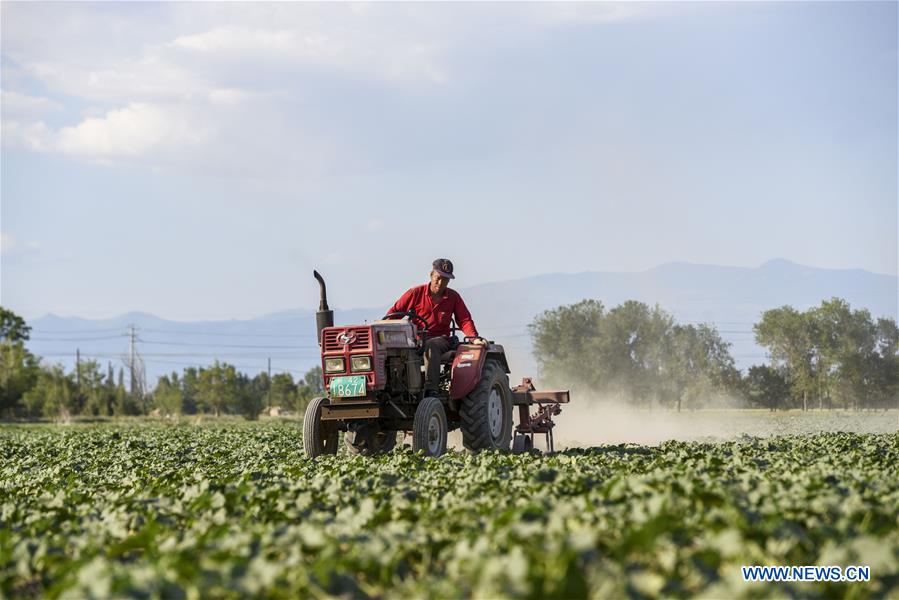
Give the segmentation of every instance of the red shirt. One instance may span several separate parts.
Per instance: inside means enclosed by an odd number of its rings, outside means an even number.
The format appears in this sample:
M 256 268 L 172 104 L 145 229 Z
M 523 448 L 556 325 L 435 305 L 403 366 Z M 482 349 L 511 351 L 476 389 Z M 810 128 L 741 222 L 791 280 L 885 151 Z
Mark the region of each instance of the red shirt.
M 450 336 L 450 325 L 451 317 L 455 316 L 457 324 L 468 337 L 479 337 L 470 313 L 460 295 L 454 290 L 446 288 L 441 298 L 435 303 L 432 299 L 429 289 L 430 283 L 411 288 L 400 297 L 388 312 L 404 312 L 413 310 L 427 322 L 428 326 L 427 337 Z

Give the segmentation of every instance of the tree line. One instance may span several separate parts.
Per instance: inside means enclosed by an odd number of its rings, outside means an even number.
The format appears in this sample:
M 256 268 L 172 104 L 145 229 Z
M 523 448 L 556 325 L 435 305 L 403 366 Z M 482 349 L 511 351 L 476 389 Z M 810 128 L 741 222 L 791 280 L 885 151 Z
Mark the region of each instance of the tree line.
M 803 312 L 787 306 L 765 311 L 753 328 L 756 343 L 767 350 L 769 362 L 751 366 L 745 374 L 736 368 L 730 348 L 713 325 L 680 324 L 665 310 L 632 300 L 608 310 L 599 300 L 589 300 L 543 312 L 529 326 L 541 374 L 549 384 L 559 386 L 581 385 L 603 397 L 637 407 L 697 408 L 716 405 L 762 407 L 772 409 L 807 408 L 893 408 L 899 406 L 899 329 L 892 318 L 873 319 L 867 310 L 852 310 L 846 301 L 835 297 Z
M 867 310 L 853 310 L 846 301 L 835 297 L 803 312 L 787 306 L 765 311 L 753 328 L 756 343 L 767 349 L 769 360 L 742 373 L 736 366 L 729 347 L 712 324 L 680 324 L 665 310 L 632 300 L 608 310 L 599 300 L 589 300 L 543 312 L 528 326 L 542 377 L 552 386 L 583 386 L 599 395 L 638 407 L 696 408 L 717 405 L 763 407 L 771 409 L 808 408 L 890 408 L 899 406 L 899 329 L 892 318 L 873 319 Z M 290 373 L 259 374 L 252 378 L 228 364 L 216 361 L 211 367 L 191 367 L 160 377 L 152 393 L 126 391 L 123 369 L 86 359 L 68 373 L 60 365 L 46 365 L 24 347 L 31 330 L 21 317 L 0 306 L 0 418 L 145 415 L 233 414 L 255 419 L 269 405 L 301 413 L 311 398 L 322 393 L 322 368 L 316 366 L 296 381 Z
M 232 414 L 255 420 L 268 406 L 301 413 L 311 398 L 322 393 L 321 367 L 315 367 L 297 380 L 289 373 L 277 373 L 270 377 L 265 371 L 252 378 L 229 364 L 217 361 L 210 367 L 189 367 L 159 378 L 154 390 L 148 393 L 131 392 L 126 389 L 123 369 L 114 370 L 110 362 L 105 367 L 95 360 L 80 361 L 69 373 L 61 365 L 45 365 L 25 347 L 31 329 L 22 318 L 0 306 L 0 418 L 21 418 L 108 417 L 133 415 Z

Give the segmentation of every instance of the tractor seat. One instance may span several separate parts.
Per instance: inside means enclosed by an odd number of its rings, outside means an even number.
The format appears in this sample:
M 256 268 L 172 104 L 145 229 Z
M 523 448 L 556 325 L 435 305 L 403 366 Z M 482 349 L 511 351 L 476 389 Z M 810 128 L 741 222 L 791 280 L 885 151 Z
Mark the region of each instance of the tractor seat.
M 440 363 L 451 363 L 454 358 L 456 350 L 450 350 L 443 353 L 440 358 Z

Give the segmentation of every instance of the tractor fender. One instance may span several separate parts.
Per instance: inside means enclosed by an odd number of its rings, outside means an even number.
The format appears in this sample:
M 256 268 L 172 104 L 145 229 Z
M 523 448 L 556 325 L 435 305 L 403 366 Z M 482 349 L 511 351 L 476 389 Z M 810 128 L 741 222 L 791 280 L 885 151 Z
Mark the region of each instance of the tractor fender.
M 467 396 L 474 388 L 480 380 L 485 360 L 488 353 L 487 347 L 481 345 L 467 344 L 462 343 L 456 349 L 451 374 L 450 397 L 455 400 Z
M 491 343 L 488 347 L 488 353 L 487 358 L 493 359 L 500 363 L 506 374 L 511 373 L 509 365 L 502 345 Z

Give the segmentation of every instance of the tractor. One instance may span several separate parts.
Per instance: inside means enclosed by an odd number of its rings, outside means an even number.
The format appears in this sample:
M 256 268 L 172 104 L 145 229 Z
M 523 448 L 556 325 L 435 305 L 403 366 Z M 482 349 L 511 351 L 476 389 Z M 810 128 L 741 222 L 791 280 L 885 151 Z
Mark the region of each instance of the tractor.
M 314 275 L 320 286 L 320 305 L 316 318 L 325 396 L 314 398 L 309 404 L 305 414 L 303 438 L 305 452 L 310 457 L 337 453 L 342 436 L 347 452 L 371 457 L 389 451 L 396 445 L 398 433 L 411 434 L 413 450 L 435 457 L 446 452 L 448 432 L 460 428 L 464 447 L 471 452 L 485 450 L 531 451 L 535 434 L 545 434 L 547 451 L 553 451 L 552 417 L 562 412 L 560 405 L 569 401 L 569 391 L 536 391 L 527 377 L 513 390 L 509 384 L 509 367 L 503 347 L 491 341 L 486 345 L 476 345 L 466 338 L 460 341 L 453 330 L 450 340 L 453 348 L 441 356 L 441 372 L 438 392 L 427 395 L 424 388 L 423 344 L 428 332 L 428 323 L 413 311 L 387 314 L 378 320 L 361 325 L 333 326 L 333 311 L 328 307 L 325 281 L 315 270 Z M 519 409 L 519 425 L 513 425 L 513 415 L 516 405 Z M 532 415 L 529 410 L 535 404 L 539 409 Z

